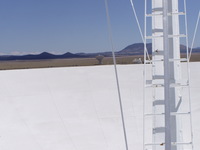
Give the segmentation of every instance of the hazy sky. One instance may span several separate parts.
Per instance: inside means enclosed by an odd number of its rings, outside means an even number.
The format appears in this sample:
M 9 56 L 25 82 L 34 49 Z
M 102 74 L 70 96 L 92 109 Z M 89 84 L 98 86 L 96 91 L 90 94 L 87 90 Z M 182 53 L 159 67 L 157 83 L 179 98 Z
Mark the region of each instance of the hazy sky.
M 0 54 L 12 54 L 35 53 L 43 52 L 44 51 L 58 53 L 70 52 L 74 53 L 81 52 L 97 52 L 110 51 L 110 44 L 108 39 L 108 35 L 104 0 L 0 0 Z M 129 0 L 108 0 L 115 48 L 116 50 L 120 50 L 128 45 L 142 41 L 134 18 Z M 188 16 L 188 23 L 190 42 L 193 35 L 195 25 L 199 9 L 200 9 L 200 0 L 187 0 Z M 140 23 L 143 27 L 144 0 L 134 0 Z M 199 26 L 198 35 L 195 43 L 195 47 L 200 46 L 200 28 Z M 178 1 L 183 2 L 183 0 Z

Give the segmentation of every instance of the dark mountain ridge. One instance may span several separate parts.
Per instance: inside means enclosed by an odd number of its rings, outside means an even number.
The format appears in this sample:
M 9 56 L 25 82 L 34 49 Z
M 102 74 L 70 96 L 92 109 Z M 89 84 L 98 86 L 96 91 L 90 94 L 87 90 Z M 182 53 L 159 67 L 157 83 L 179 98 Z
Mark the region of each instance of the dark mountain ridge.
M 137 44 L 133 44 L 126 47 L 122 50 L 118 52 L 118 54 L 122 54 L 135 55 L 143 55 L 144 53 L 144 44 L 142 43 L 135 43 Z M 183 54 L 187 52 L 187 48 L 185 45 L 180 44 L 180 52 Z M 152 43 L 147 43 L 146 45 L 148 53 L 151 54 L 152 52 Z M 192 54 L 193 53 L 200 53 L 200 48 L 193 48 Z M 188 48 L 189 52 L 190 50 L 190 48 Z
M 46 52 L 42 52 L 44 53 L 36 54 L 37 55 L 31 54 L 19 56 L 10 55 L 4 56 L 0 56 L 0 61 L 17 60 L 37 60 L 54 59 L 59 59 L 76 58 L 93 58 L 97 56 L 98 55 L 102 55 L 106 57 L 110 57 L 112 56 L 112 52 L 108 52 L 92 53 L 78 53 L 74 54 L 69 52 L 66 53 L 61 55 L 57 55 Z M 142 43 L 134 43 L 136 44 L 132 44 L 119 51 L 115 53 L 117 55 L 115 56 L 120 56 L 143 55 L 144 51 L 144 44 Z M 152 51 L 152 43 L 147 43 L 147 45 L 146 45 L 148 53 L 151 55 Z M 186 53 L 186 49 L 187 50 L 185 45 L 180 45 L 180 49 L 181 53 Z M 194 48 L 192 52 L 195 53 L 200 53 L 200 48 Z M 190 51 L 190 48 L 189 49 Z
M 73 54 L 68 52 L 64 54 L 60 55 L 56 55 L 46 52 L 42 52 L 44 53 L 37 54 L 35 55 L 31 54 L 19 56 L 11 56 L 13 55 L 5 56 L 0 56 L 0 60 L 36 60 L 51 59 L 59 59 L 74 58 L 83 58 L 86 56 L 76 55 L 78 54 Z

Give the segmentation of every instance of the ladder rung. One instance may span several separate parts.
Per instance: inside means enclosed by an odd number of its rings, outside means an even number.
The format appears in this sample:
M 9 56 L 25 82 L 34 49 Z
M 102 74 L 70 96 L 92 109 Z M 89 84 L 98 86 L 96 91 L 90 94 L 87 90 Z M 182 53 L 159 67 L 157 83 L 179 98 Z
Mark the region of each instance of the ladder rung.
M 182 115 L 187 115 L 192 114 L 190 112 L 182 113 L 171 112 L 172 117 L 173 116 Z
M 171 145 L 191 145 L 193 143 L 191 142 L 172 142 Z M 161 146 L 165 145 L 165 143 L 148 143 L 143 145 L 147 146 L 160 145 Z
M 174 83 L 171 83 L 170 86 L 170 88 L 179 87 L 186 87 L 190 85 L 188 84 Z M 156 88 L 164 87 L 164 84 L 148 84 L 144 87 L 149 88 L 153 87 Z
M 177 35 L 171 35 L 167 36 L 170 38 L 177 37 L 186 37 L 186 35 L 184 34 L 181 34 Z
M 153 101 L 153 106 L 160 105 L 164 105 L 164 100 L 157 100 Z
M 149 88 L 154 87 L 155 88 L 164 87 L 164 84 L 150 84 L 145 86 L 148 88 L 149 86 Z
M 193 143 L 191 142 L 172 142 L 172 145 L 191 145 Z
M 146 14 L 146 17 L 159 16 L 164 14 L 162 13 L 156 13 L 158 14 L 155 13 L 153 14 Z
M 187 13 L 183 12 L 172 12 L 167 14 L 170 16 L 175 15 L 185 15 Z
M 156 60 L 146 60 L 146 63 L 159 62 L 163 62 L 165 60 L 163 59 L 158 59 Z
M 164 75 L 153 75 L 153 80 L 158 79 L 164 79 Z
M 181 34 L 177 35 L 169 35 L 168 38 L 181 37 L 188 37 L 184 34 Z M 160 36 L 146 36 L 146 39 L 152 39 L 159 38 L 163 38 L 163 35 L 158 35 Z
M 153 86 L 158 85 L 160 85 L 158 86 L 165 84 L 163 82 L 159 83 L 154 83 L 153 81 L 157 80 L 155 79 L 151 80 L 146 80 L 146 84 L 148 85 L 152 85 L 150 86 L 155 85 Z
M 190 85 L 188 83 L 184 84 L 178 83 L 171 83 L 170 86 L 170 88 L 177 87 L 186 87 Z
M 163 87 L 164 85 L 163 81 L 158 83 L 157 81 L 156 83 L 152 81 L 155 81 L 155 79 L 152 80 L 146 80 L 146 83 L 147 87 Z
M 165 144 L 163 143 L 148 143 L 143 145 L 147 146 L 151 146 L 158 145 L 163 146 Z
M 155 114 L 146 114 L 143 116 L 161 116 L 165 114 L 163 113 L 159 113 Z
M 164 133 L 165 131 L 165 127 L 156 127 L 154 128 L 153 129 L 153 134 L 160 133 Z
M 163 38 L 163 35 L 159 35 L 161 36 L 146 36 L 146 39 L 150 39 L 159 38 Z
M 173 62 L 178 61 L 183 62 L 187 62 L 188 59 L 186 58 L 181 58 L 179 59 L 169 59 L 169 62 Z M 163 59 L 158 59 L 156 60 L 146 60 L 146 63 L 159 62 L 163 62 L 165 60 Z
M 173 13 L 168 13 L 168 16 L 177 15 L 185 15 L 185 13 L 183 12 L 171 12 Z M 158 16 L 162 16 L 164 14 L 162 13 L 156 13 L 158 14 L 155 13 L 153 14 L 146 14 L 146 17 Z
M 146 80 L 146 84 L 152 84 L 152 80 Z
M 181 58 L 179 59 L 169 59 L 169 62 L 179 61 L 183 62 L 187 62 L 187 58 Z
M 189 81 L 188 80 L 184 80 L 180 81 L 170 80 L 170 87 L 187 87 L 189 85 Z
M 192 113 L 188 112 L 184 113 L 185 112 L 176 113 L 178 112 L 171 112 L 171 116 L 184 115 L 190 115 Z M 166 113 L 159 113 L 155 114 L 151 113 L 153 114 L 145 114 L 145 116 L 161 116 L 165 114 Z

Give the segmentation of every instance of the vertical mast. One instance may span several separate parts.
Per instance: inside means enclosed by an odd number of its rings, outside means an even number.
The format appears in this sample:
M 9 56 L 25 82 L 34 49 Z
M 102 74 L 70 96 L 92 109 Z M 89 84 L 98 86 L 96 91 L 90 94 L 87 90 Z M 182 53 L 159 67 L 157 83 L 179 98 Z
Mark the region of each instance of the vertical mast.
M 184 119 L 184 124 L 191 124 L 191 119 L 185 117 L 181 117 L 185 115 L 191 117 L 191 112 L 190 108 L 186 109 L 185 108 L 182 103 L 184 99 L 184 106 L 187 102 L 190 106 L 190 96 L 186 97 L 183 97 L 181 92 L 185 87 L 188 91 L 189 96 L 189 74 L 186 78 L 186 82 L 182 82 L 181 71 L 181 61 L 188 61 L 188 57 L 186 58 L 180 58 L 180 38 L 185 38 L 187 44 L 187 35 L 181 34 L 180 35 L 179 20 L 180 15 L 186 15 L 186 11 L 184 6 L 184 12 L 179 12 L 179 0 L 149 0 L 145 0 L 145 43 L 151 40 L 152 44 L 152 59 L 147 61 L 145 56 L 145 64 L 151 64 L 152 73 L 149 76 L 145 70 L 145 95 L 144 100 L 148 102 L 145 104 L 152 106 L 152 109 L 149 109 L 146 105 L 147 110 L 144 114 L 144 118 L 151 117 L 152 125 L 149 121 L 148 125 L 145 120 L 150 120 L 148 119 L 144 119 L 144 131 L 148 130 L 152 127 L 152 131 L 147 132 L 152 134 L 152 139 L 148 138 L 144 139 L 144 149 L 161 150 L 182 150 L 188 145 L 192 145 L 192 142 L 187 142 L 192 140 L 192 138 L 188 138 L 189 136 L 187 130 L 188 130 L 192 133 L 192 129 L 186 128 L 182 129 L 182 124 L 180 120 Z M 150 21 L 152 28 L 152 35 L 147 35 L 147 28 L 150 24 L 149 23 L 148 17 L 152 18 Z M 149 136 L 144 133 L 145 138 Z M 151 6 L 151 11 L 149 11 L 149 6 Z M 183 0 L 182 1 L 185 6 L 185 1 Z M 149 100 L 151 94 L 152 99 Z M 146 78 L 151 78 L 148 81 Z M 193 149 L 188 147 L 187 147 L 187 149 Z
M 176 150 L 176 146 L 171 147 L 171 142 L 176 143 L 178 138 L 177 135 L 177 120 L 176 116 L 171 116 L 171 112 L 176 112 L 175 108 L 178 100 L 179 89 L 174 87 L 170 87 L 170 84 L 179 82 L 180 78 L 180 51 L 179 28 L 179 19 L 178 15 L 173 15 L 178 12 L 178 0 L 162 0 L 164 1 L 157 0 L 153 0 L 152 5 L 152 12 L 156 15 L 152 17 L 152 28 L 154 36 L 161 36 L 158 38 L 154 38 L 152 42 L 153 44 L 153 60 L 163 60 L 163 62 L 154 62 L 154 71 L 153 76 L 163 76 L 164 89 L 155 89 L 155 98 L 154 102 L 161 98 L 164 102 L 164 107 L 160 105 L 161 106 L 155 106 L 154 111 L 158 113 L 162 111 L 165 114 L 163 119 L 164 121 L 163 126 L 159 126 L 157 122 L 160 122 L 160 119 L 155 117 L 155 128 L 163 128 L 162 133 L 155 134 L 155 140 L 159 140 L 160 137 L 165 138 L 164 143 L 165 149 L 170 150 Z M 157 14 L 163 14 L 157 16 Z M 160 52 L 163 54 L 157 54 Z M 163 95 L 160 94 L 163 93 Z M 159 82 L 161 81 L 156 81 Z
M 170 73 L 174 71 L 175 70 L 170 70 L 169 57 L 169 41 L 168 36 L 169 32 L 168 25 L 169 21 L 168 20 L 168 0 L 163 0 L 163 38 L 164 62 L 164 100 L 165 108 L 164 106 L 165 120 L 165 150 L 171 150 L 171 134 L 174 134 L 172 133 L 171 132 L 171 116 L 170 99 Z

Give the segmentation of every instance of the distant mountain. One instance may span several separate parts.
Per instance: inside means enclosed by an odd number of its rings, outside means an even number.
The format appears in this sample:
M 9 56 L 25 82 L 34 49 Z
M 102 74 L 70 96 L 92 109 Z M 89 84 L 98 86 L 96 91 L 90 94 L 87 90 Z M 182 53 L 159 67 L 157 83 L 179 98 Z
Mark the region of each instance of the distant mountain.
M 74 54 L 69 52 L 66 53 L 61 55 L 57 55 L 45 52 L 43 52 L 43 53 L 35 55 L 32 54 L 20 56 L 0 56 L 0 61 L 13 60 L 35 60 L 52 59 L 59 59 L 76 58 L 93 58 L 97 56 L 98 55 L 102 55 L 106 57 L 110 57 L 112 56 L 112 52 L 108 52 L 92 53 L 78 53 Z M 144 51 L 144 44 L 142 43 L 134 43 L 136 44 L 132 44 L 119 51 L 115 53 L 117 57 L 118 56 L 122 56 L 137 55 L 143 55 Z M 152 43 L 147 43 L 146 47 L 147 47 L 148 52 L 151 56 L 152 48 Z M 180 45 L 181 53 L 186 53 L 186 46 L 184 45 Z M 193 49 L 193 53 L 200 53 L 200 49 L 199 47 Z
M 200 47 L 196 48 L 195 47 L 192 51 L 192 53 L 200 53 Z
M 58 59 L 73 58 L 83 58 L 86 56 L 83 56 L 75 54 L 69 53 L 70 52 L 60 55 L 55 55 L 50 53 L 44 52 L 43 53 L 35 55 L 32 54 L 20 56 L 0 56 L 0 60 L 34 60 L 49 59 Z
M 136 43 L 131 45 L 130 45 L 126 47 L 122 50 L 116 53 L 119 55 L 143 55 L 144 51 L 144 44 L 142 43 Z M 150 55 L 152 48 L 152 43 L 147 43 L 146 46 L 149 53 Z
M 144 44 L 142 43 L 135 43 L 137 44 L 133 44 L 126 47 L 122 50 L 116 53 L 119 55 L 143 55 L 144 53 Z M 152 43 L 147 43 L 147 45 L 146 45 L 148 53 L 151 54 L 152 52 Z M 180 52 L 182 53 L 186 53 L 187 49 L 187 47 L 186 46 L 181 44 L 180 47 Z M 200 48 L 194 48 L 192 52 L 195 53 L 200 53 Z M 190 51 L 190 48 L 189 49 Z

